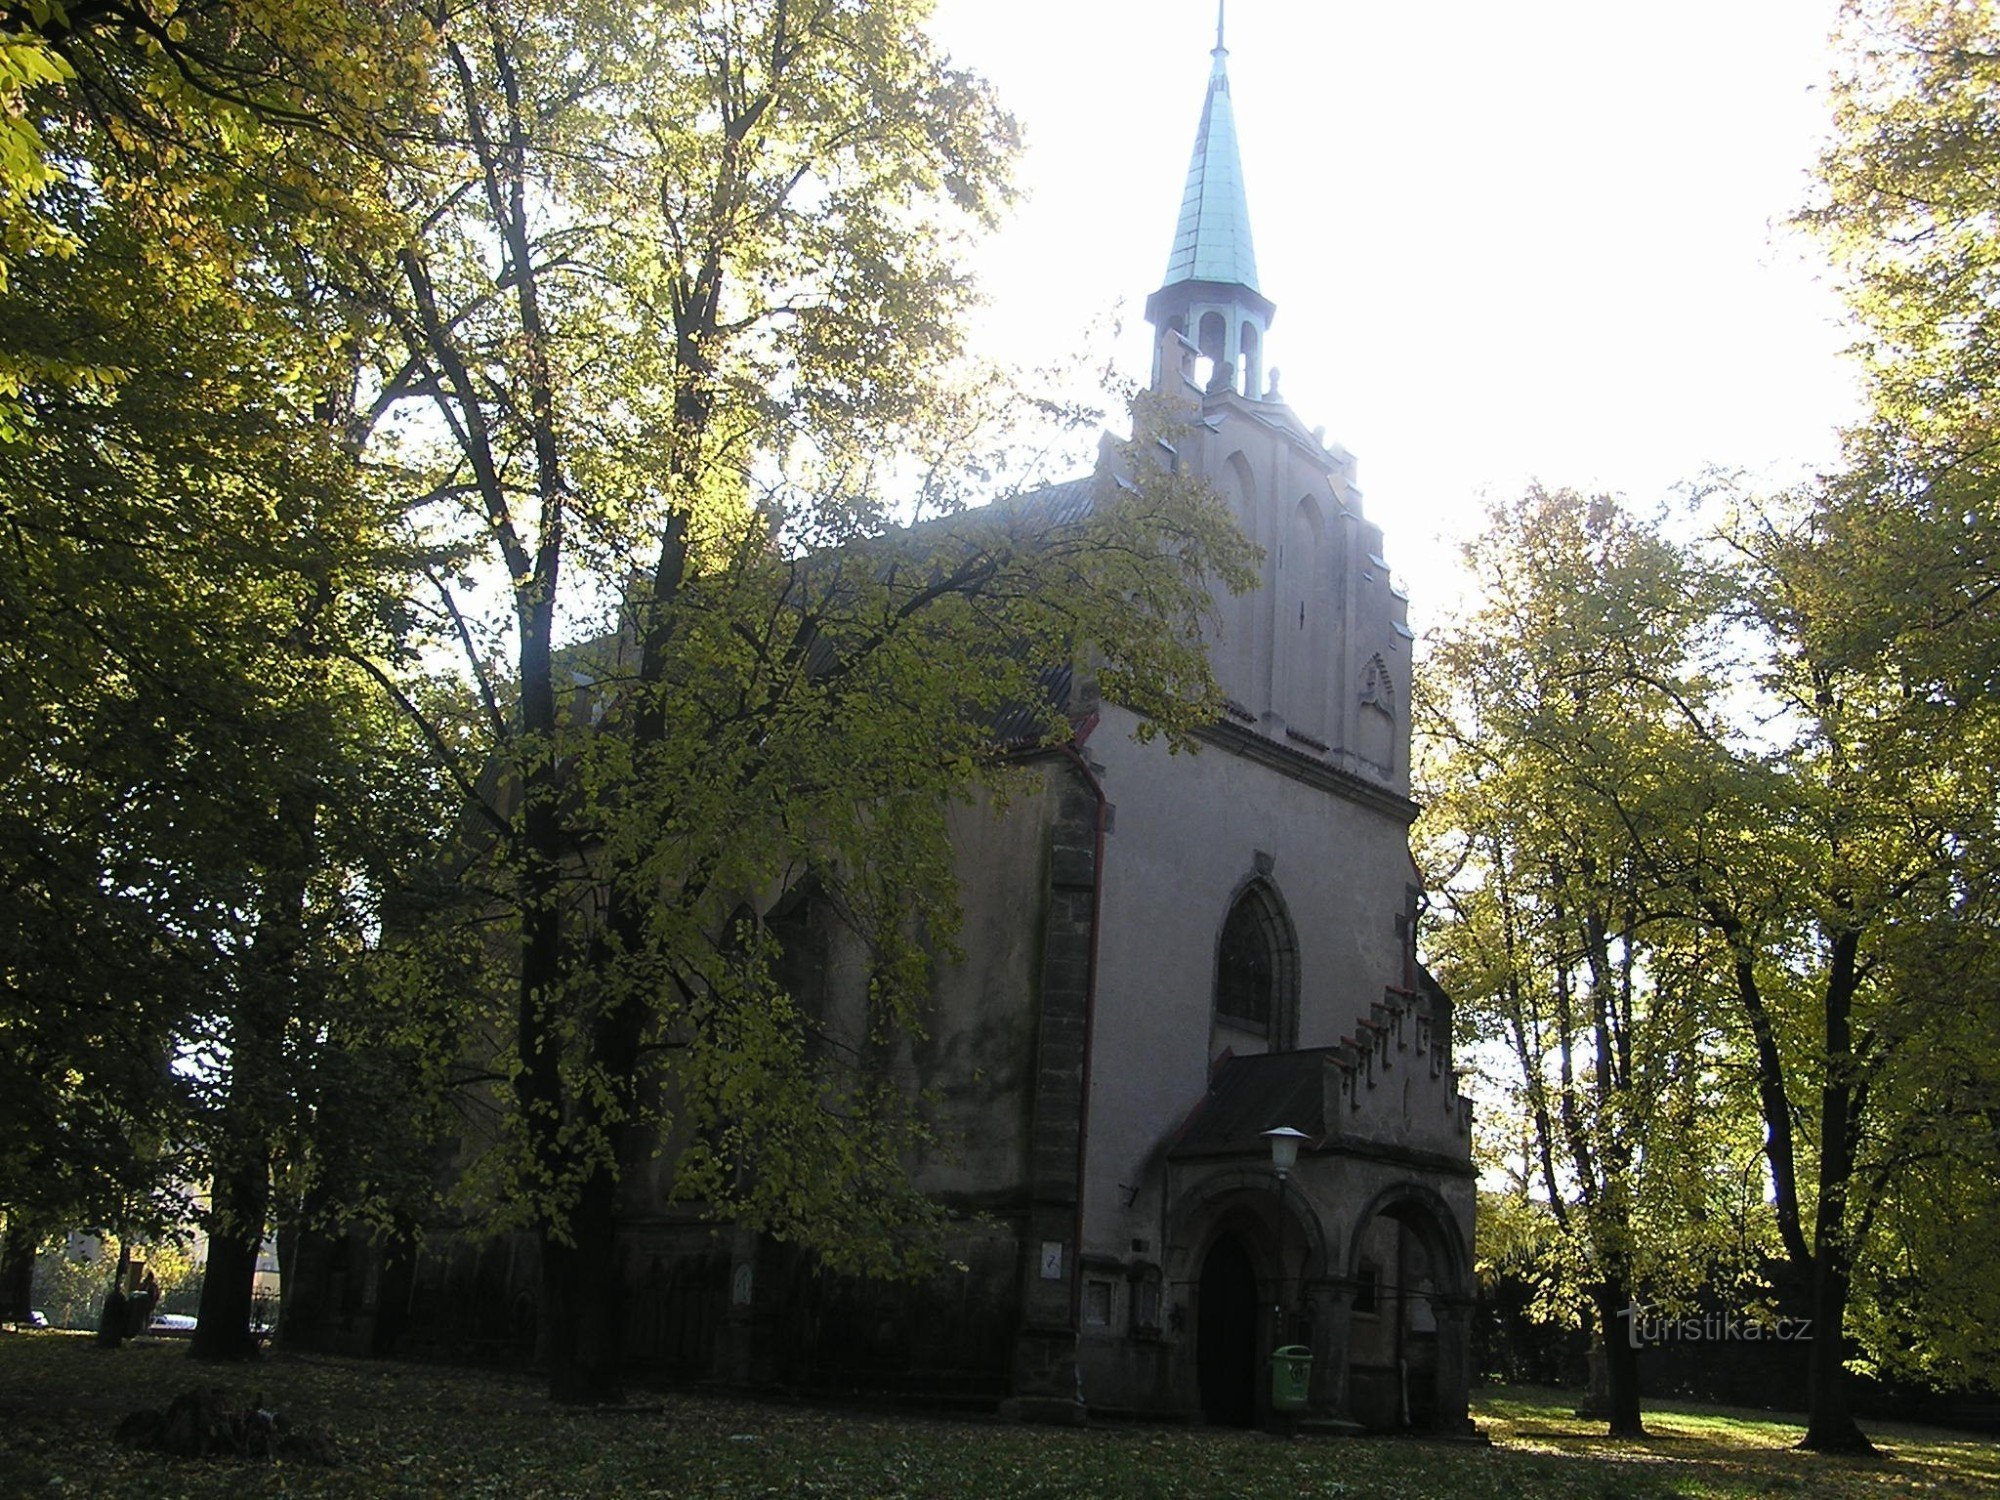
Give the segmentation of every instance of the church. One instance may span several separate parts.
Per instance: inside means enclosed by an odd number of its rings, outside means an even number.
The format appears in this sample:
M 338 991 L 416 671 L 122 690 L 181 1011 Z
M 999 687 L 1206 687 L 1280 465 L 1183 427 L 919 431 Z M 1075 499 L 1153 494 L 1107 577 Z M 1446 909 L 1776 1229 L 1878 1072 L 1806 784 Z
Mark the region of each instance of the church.
M 1307 1416 L 1372 1429 L 1465 1429 L 1474 1193 L 1469 1110 L 1452 1067 L 1450 1002 L 1415 962 L 1416 874 L 1408 849 L 1412 630 L 1385 561 L 1382 531 L 1364 517 L 1352 457 L 1307 428 L 1266 382 L 1265 351 L 1276 308 L 1260 289 L 1223 44 L 1219 36 L 1164 280 L 1145 305 L 1154 332 L 1153 391 L 1187 410 L 1175 457 L 1214 484 L 1263 555 L 1260 588 L 1224 602 L 1212 665 L 1229 702 L 1193 757 L 1134 742 L 1131 716 L 1109 702 L 1075 756 L 1050 762 L 1042 833 L 1021 813 L 1004 833 L 1048 842 L 1040 972 L 1020 975 L 1034 1001 L 1035 1056 L 1024 1133 L 1007 1165 L 1028 1198 L 1018 1253 L 1021 1304 L 1009 1388 L 1018 1406 L 1070 1398 L 1089 1406 L 1250 1423 L 1269 1418 L 1271 1352 L 1301 1346 L 1312 1354 Z
M 927 1036 L 907 1040 L 895 1065 L 933 1098 L 950 1153 L 918 1165 L 919 1184 L 956 1216 L 950 1268 L 917 1288 L 827 1277 L 786 1246 L 703 1221 L 654 1161 L 632 1162 L 621 1185 L 627 1355 L 635 1367 L 669 1378 L 816 1392 L 872 1391 L 1072 1422 L 1097 1413 L 1263 1426 L 1288 1417 L 1333 1430 L 1466 1430 L 1474 1193 L 1469 1106 L 1452 1065 L 1450 1001 L 1416 962 L 1417 875 L 1408 848 L 1412 631 L 1346 453 L 1300 422 L 1265 375 L 1275 305 L 1260 288 L 1220 32 L 1164 280 L 1148 300 L 1154 397 L 1180 417 L 1170 462 L 1209 481 L 1262 552 L 1260 587 L 1222 602 L 1212 664 L 1228 703 L 1191 755 L 1136 740 L 1134 714 L 1064 673 L 1073 740 L 1020 753 L 1025 785 L 1000 817 L 978 804 L 952 810 L 964 914 L 961 959 L 939 973 Z M 349 1240 L 302 1266 L 322 1345 L 381 1348 L 393 1322 L 398 1346 L 461 1353 L 523 1351 L 533 1337 L 533 1247 L 525 1239 L 435 1244 L 395 1265 Z M 867 956 L 833 913 L 796 891 L 762 914 L 818 1009 L 867 984 Z M 1130 481 L 1110 443 L 1095 473 L 1029 498 L 1060 510 Z M 1302 1400 L 1273 1401 L 1272 1356 L 1282 1348 L 1311 1355 Z

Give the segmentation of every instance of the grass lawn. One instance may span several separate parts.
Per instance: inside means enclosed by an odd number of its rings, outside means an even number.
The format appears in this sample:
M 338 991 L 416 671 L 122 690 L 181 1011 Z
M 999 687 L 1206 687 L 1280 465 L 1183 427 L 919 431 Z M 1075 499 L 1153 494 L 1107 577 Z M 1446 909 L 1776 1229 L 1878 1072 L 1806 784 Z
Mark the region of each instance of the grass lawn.
M 2000 1494 L 2000 1446 L 1934 1430 L 1883 1425 L 1873 1429 L 1887 1456 L 1874 1462 L 1826 1461 L 1789 1451 L 1798 1427 L 1763 1414 L 1675 1405 L 1649 1414 L 1652 1439 L 1611 1442 L 1567 1413 L 1572 1397 L 1548 1391 L 1490 1391 L 1474 1413 L 1495 1441 L 1492 1448 L 1392 1439 L 1290 1441 L 1253 1434 L 1130 1425 L 1071 1431 L 672 1394 L 640 1397 L 632 1410 L 592 1414 L 551 1408 L 531 1379 L 500 1374 L 278 1354 L 245 1371 L 192 1366 L 179 1344 L 147 1340 L 112 1352 L 74 1334 L 0 1333 L 0 1494 L 62 1496 L 554 1496 L 1039 1496 L 1484 1497 L 1827 1496 L 1987 1496 Z M 332 1430 L 340 1452 L 335 1467 L 247 1461 L 183 1461 L 118 1449 L 107 1436 L 120 1417 L 204 1382 Z

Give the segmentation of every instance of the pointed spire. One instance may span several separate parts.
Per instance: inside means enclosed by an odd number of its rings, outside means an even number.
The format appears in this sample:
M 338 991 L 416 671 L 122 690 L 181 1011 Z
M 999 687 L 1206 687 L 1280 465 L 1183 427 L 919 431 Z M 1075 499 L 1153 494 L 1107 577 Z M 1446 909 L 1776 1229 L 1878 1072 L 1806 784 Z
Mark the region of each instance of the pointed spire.
M 1264 344 L 1276 310 L 1259 286 L 1226 61 L 1224 0 L 1218 0 L 1216 35 L 1211 74 L 1192 155 L 1165 279 L 1146 301 L 1146 316 L 1158 332 L 1153 371 L 1153 387 L 1179 392 L 1194 379 L 1193 353 L 1213 362 L 1208 390 L 1226 389 L 1251 400 L 1261 399 Z
M 1191 158 L 1174 242 L 1163 286 L 1190 280 L 1232 284 L 1259 290 L 1236 128 L 1226 69 L 1227 48 L 1224 44 L 1225 0 L 1218 0 L 1217 26 L 1211 77 Z

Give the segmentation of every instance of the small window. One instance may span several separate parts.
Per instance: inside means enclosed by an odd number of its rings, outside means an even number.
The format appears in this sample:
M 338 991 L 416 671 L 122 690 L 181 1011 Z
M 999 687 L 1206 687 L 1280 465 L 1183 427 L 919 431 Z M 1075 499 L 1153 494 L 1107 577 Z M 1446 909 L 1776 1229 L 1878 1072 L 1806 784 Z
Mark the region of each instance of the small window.
M 1147 1267 L 1136 1273 L 1131 1285 L 1130 1318 L 1130 1329 L 1132 1336 L 1142 1338 L 1157 1337 L 1161 1330 L 1161 1300 L 1162 1286 L 1158 1267 Z
M 1379 1269 L 1371 1262 L 1363 1262 L 1357 1273 L 1353 1304 L 1353 1312 L 1358 1315 L 1375 1315 L 1378 1310 Z
M 1112 1301 L 1112 1284 L 1107 1281 L 1092 1279 L 1086 1282 L 1084 1290 L 1084 1318 L 1086 1325 L 1096 1327 L 1108 1327 L 1111 1319 Z

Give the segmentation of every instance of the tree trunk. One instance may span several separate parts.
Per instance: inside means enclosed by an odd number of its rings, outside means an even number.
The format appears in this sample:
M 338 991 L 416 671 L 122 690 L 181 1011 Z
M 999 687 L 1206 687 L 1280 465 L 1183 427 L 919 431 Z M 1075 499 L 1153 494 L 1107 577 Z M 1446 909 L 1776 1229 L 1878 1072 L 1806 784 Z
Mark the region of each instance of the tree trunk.
M 1608 1434 L 1620 1437 L 1646 1437 L 1642 1419 L 1638 1380 L 1638 1349 L 1631 1317 L 1629 1289 L 1621 1279 L 1608 1279 L 1597 1284 L 1594 1293 L 1609 1385 Z
M 1823 1251 L 1814 1269 L 1812 1303 L 1813 1335 L 1808 1356 L 1808 1427 L 1800 1446 L 1819 1453 L 1873 1454 L 1877 1451 L 1853 1418 L 1849 1385 L 1843 1365 L 1843 1324 L 1850 1279 Z
M 588 1178 L 567 1221 L 568 1243 L 562 1243 L 545 1230 L 542 1243 L 543 1287 L 543 1345 L 549 1360 L 550 1394 L 555 1401 L 583 1405 L 614 1404 L 624 1401 L 622 1370 L 622 1289 L 614 1246 L 616 1184 L 610 1173 L 600 1167 Z
M 551 1398 L 576 1404 L 615 1404 L 623 1401 L 623 1286 L 615 1239 L 618 1199 L 618 1169 L 602 1163 L 591 1169 L 568 1220 L 568 1244 L 543 1235 L 543 1348 L 549 1361 Z M 620 961 L 644 937 L 645 900 L 629 884 L 615 881 L 607 942 L 593 945 L 593 967 L 613 985 L 622 981 L 626 993 L 590 1031 L 592 1055 L 624 1108 L 611 1108 L 594 1095 L 575 1102 L 577 1119 L 588 1131 L 608 1134 L 614 1163 L 623 1163 L 630 1145 L 630 1104 L 637 1085 L 641 1040 L 649 1007 L 641 997 L 643 962 L 634 968 Z
M 254 1281 L 269 1199 L 269 1173 L 266 1159 L 260 1154 L 215 1183 L 207 1259 L 196 1328 L 188 1353 L 196 1360 L 239 1361 L 255 1357 L 258 1343 L 251 1330 L 254 1307 Z
M 277 1238 L 280 1279 L 280 1338 L 286 1350 L 327 1349 L 327 1325 L 333 1309 L 328 1302 L 330 1263 L 340 1244 L 336 1238 L 319 1229 L 303 1227 L 313 1222 L 307 1210 L 301 1209 L 297 1225 L 280 1225 Z
M 1824 1004 L 1828 1060 L 1827 1080 L 1821 1090 L 1821 1154 L 1812 1264 L 1812 1347 L 1809 1354 L 1808 1429 L 1801 1446 L 1814 1452 L 1871 1453 L 1876 1451 L 1854 1421 L 1843 1359 L 1844 1313 L 1851 1285 L 1852 1254 L 1848 1218 L 1863 1095 L 1856 1087 L 1851 1024 L 1856 981 L 1855 960 L 1858 944 L 1852 928 L 1836 934 Z
M 127 1289 L 131 1281 L 131 1244 L 123 1225 L 119 1229 L 119 1253 L 111 1286 L 105 1297 L 100 1316 L 96 1339 L 100 1345 L 117 1348 L 130 1333 L 130 1311 Z
M 0 1323 L 28 1323 L 32 1309 L 33 1275 L 40 1237 L 33 1226 L 17 1216 L 10 1215 L 4 1237 L 0 1239 Z
M 409 1319 L 416 1267 L 416 1253 L 413 1232 L 401 1227 L 383 1244 L 377 1287 L 377 1308 L 367 1352 L 373 1358 L 389 1358 L 395 1354 Z
M 271 812 L 256 931 L 230 1021 L 227 1093 L 219 1115 L 208 1227 L 208 1256 L 190 1357 L 233 1362 L 254 1357 L 259 1344 L 251 1331 L 256 1267 L 272 1208 L 271 1162 L 276 1131 L 295 1103 L 283 1041 L 290 1020 L 305 1013 L 302 964 L 307 952 L 307 887 L 317 852 L 319 789 L 308 758 L 284 768 L 289 774 Z
M 232 1037 L 229 1091 L 220 1124 L 218 1157 L 207 1218 L 207 1259 L 190 1356 L 201 1360 L 238 1361 L 255 1357 L 258 1344 L 251 1331 L 256 1268 L 271 1209 L 270 1153 L 272 1095 L 282 1087 L 282 1058 L 273 1042 L 284 1013 L 258 1014 L 281 1000 L 283 979 L 289 975 L 290 941 L 297 936 L 297 908 L 293 908 L 291 929 L 268 940 L 288 956 L 260 976 L 265 984 L 242 1001 Z

